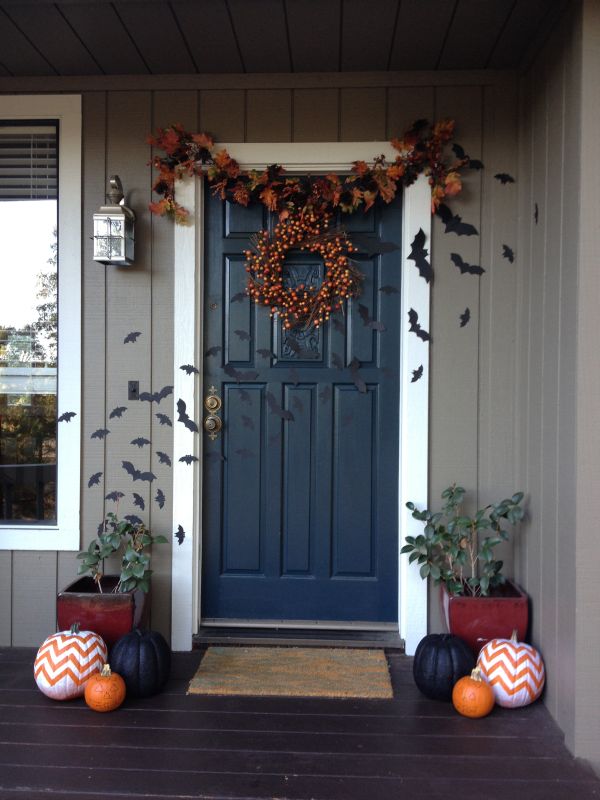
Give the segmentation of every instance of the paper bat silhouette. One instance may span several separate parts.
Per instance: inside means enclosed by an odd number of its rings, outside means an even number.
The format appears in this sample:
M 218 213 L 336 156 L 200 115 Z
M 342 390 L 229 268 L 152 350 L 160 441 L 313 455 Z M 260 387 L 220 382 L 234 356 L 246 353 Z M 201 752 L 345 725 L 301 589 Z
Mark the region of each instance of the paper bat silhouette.
M 387 330 L 385 325 L 381 322 L 370 317 L 368 308 L 363 304 L 358 303 L 358 312 L 364 326 L 379 332 L 383 332 Z
M 325 386 L 323 390 L 319 393 L 319 397 L 321 401 L 321 402 L 325 403 L 329 401 L 331 397 L 332 392 L 330 386 Z
M 205 354 L 206 357 L 210 357 L 218 355 L 218 353 L 222 350 L 221 346 L 213 346 L 206 351 Z
M 506 258 L 510 263 L 514 263 L 514 252 L 512 248 L 505 244 L 502 245 L 503 250 L 502 254 L 504 258 Z
M 411 371 L 413 376 L 411 379 L 411 382 L 415 382 L 417 381 L 422 377 L 423 373 L 423 365 L 421 365 L 416 369 Z
M 225 459 L 221 453 L 215 452 L 207 452 L 204 456 L 207 461 L 210 462 L 225 461 Z
M 478 235 L 477 229 L 471 224 L 462 222 L 462 218 L 458 215 L 454 215 L 449 208 L 445 204 L 441 203 L 438 207 L 436 214 L 442 221 L 445 226 L 445 233 L 455 233 L 458 235 L 464 235 L 468 236 L 473 235 Z
M 139 494 L 133 491 L 134 505 L 141 508 L 141 510 L 145 510 L 145 502 L 143 497 Z
M 372 238 L 362 234 L 352 234 L 351 238 L 352 244 L 369 257 L 394 251 L 400 249 L 396 243 L 383 241 L 376 238 Z
M 91 476 L 90 477 L 88 481 L 88 488 L 90 488 L 95 485 L 99 485 L 100 483 L 100 478 L 103 474 L 102 472 L 98 472 L 96 473 L 95 473 Z
M 539 214 L 539 208 L 537 202 L 536 202 L 534 206 L 534 220 L 536 225 L 538 224 Z
M 280 406 L 275 397 L 271 392 L 266 392 L 266 398 L 270 411 L 274 414 L 278 416 L 282 419 L 288 421 L 295 421 L 295 418 L 292 412 L 284 409 Z
M 494 178 L 500 181 L 503 185 L 509 183 L 514 183 L 515 179 L 509 174 L 505 173 L 498 173 L 494 175 Z
M 247 428 L 251 430 L 255 430 L 255 426 L 253 421 L 250 417 L 246 415 L 241 416 L 243 427 Z
M 331 357 L 331 362 L 334 367 L 339 370 L 343 370 L 344 366 L 342 359 L 337 353 L 332 352 Z
M 151 392 L 144 392 L 140 393 L 139 398 L 140 401 L 144 401 L 155 402 L 160 405 L 161 400 L 173 393 L 173 386 L 165 386 L 157 392 L 149 393 Z
M 406 257 L 410 260 L 413 260 L 420 274 L 428 284 L 433 278 L 433 271 L 431 265 L 427 259 L 429 251 L 424 246 L 426 236 L 421 227 L 412 241 L 410 254 Z
M 138 437 L 136 438 L 130 442 L 130 444 L 138 446 L 140 449 L 146 445 L 150 444 L 151 442 L 150 440 L 143 437 Z
M 184 371 L 188 375 L 195 374 L 199 374 L 199 370 L 194 366 L 190 364 L 185 364 L 180 366 L 180 370 Z
M 133 331 L 126 335 L 124 339 L 124 343 L 135 343 L 137 339 L 141 334 L 141 332 L 139 331 Z
M 104 499 L 115 502 L 119 502 L 119 500 L 125 496 L 123 492 L 117 491 L 113 491 L 106 495 Z
M 137 525 L 135 524 L 139 525 L 143 524 L 143 521 L 139 516 L 132 514 L 128 515 L 125 515 L 124 518 L 126 520 L 132 524 Z
M 297 386 L 299 382 L 300 378 L 298 371 L 294 368 L 291 368 L 288 373 L 289 377 L 289 381 L 295 386 Z
M 131 476 L 134 481 L 140 480 L 143 481 L 151 482 L 157 478 L 151 471 L 142 471 L 135 468 L 133 464 L 129 461 L 122 461 L 122 466 L 125 471 Z
M 95 438 L 100 439 L 104 439 L 110 432 L 111 431 L 105 428 L 103 429 L 98 429 L 94 432 L 91 434 L 90 438 L 93 439 Z
M 360 393 L 367 393 L 367 387 L 365 382 L 359 372 L 360 362 L 354 357 L 350 363 L 349 367 L 353 382 Z
M 294 396 L 292 402 L 292 407 L 298 411 L 299 413 L 303 413 L 304 409 L 304 405 L 303 404 L 299 398 Z
M 334 329 L 339 333 L 345 334 L 345 325 L 339 318 L 335 317 L 333 317 L 331 321 Z
M 174 536 L 177 540 L 179 545 L 183 544 L 185 537 L 185 532 L 182 526 L 178 524 L 178 530 L 173 534 Z
M 245 448 L 239 448 L 241 449 L 236 449 L 235 452 L 237 454 L 243 459 L 254 457 L 255 453 Z
M 249 370 L 251 371 L 242 372 L 237 370 L 232 366 L 228 364 L 224 368 L 224 372 L 229 376 L 233 378 L 237 383 L 244 382 L 250 382 L 255 380 L 258 376 L 258 372 Z
M 409 321 L 409 331 L 414 333 L 423 341 L 431 341 L 430 334 L 426 330 L 422 328 L 418 321 L 418 314 L 415 310 L 411 308 L 408 313 Z
M 464 150 L 459 144 L 456 143 L 452 145 L 452 149 L 456 156 L 460 159 L 467 159 L 467 166 L 472 169 L 479 170 L 483 168 L 483 164 L 480 160 L 476 159 L 472 159 L 466 154 Z
M 241 302 L 248 297 L 245 291 L 243 291 L 235 294 L 231 297 L 230 302 L 230 303 Z
M 478 265 L 472 265 L 464 261 L 460 255 L 456 253 L 451 253 L 450 256 L 451 260 L 459 269 L 462 274 L 466 273 L 469 274 L 480 275 L 484 273 L 485 269 Z
M 172 427 L 172 422 L 169 416 L 165 414 L 161 413 L 156 413 L 155 415 L 159 421 L 161 425 L 166 425 Z
M 248 391 L 240 387 L 239 392 L 239 396 L 241 401 L 249 405 L 252 405 L 252 402 L 251 397 Z
M 396 287 L 389 285 L 384 285 L 386 286 L 382 286 L 379 290 L 381 292 L 385 295 L 397 294 L 399 291 Z
M 68 411 L 69 412 L 65 412 L 59 416 L 57 421 L 60 422 L 64 422 L 62 421 L 69 423 L 74 416 L 76 416 L 76 412 L 72 412 Z
M 182 462 L 188 464 L 186 465 L 190 465 L 194 462 L 198 461 L 198 457 L 188 454 L 179 458 L 179 462 Z
M 127 409 L 127 407 L 119 406 L 117 406 L 110 412 L 109 417 L 110 419 L 115 418 L 121 418 L 123 414 Z
M 460 315 L 460 326 L 461 328 L 466 326 L 470 320 L 471 315 L 470 311 L 471 310 L 467 307 L 464 312 Z
M 257 349 L 257 354 L 263 358 L 267 359 L 272 358 L 276 358 L 276 356 L 271 350 L 267 349 Z
M 162 490 L 159 488 L 156 495 L 155 500 L 161 510 L 165 506 L 166 497 Z
M 234 332 L 242 341 L 250 341 L 251 339 L 251 335 L 246 331 L 239 329 L 235 329 Z
M 159 459 L 159 463 L 163 464 L 167 464 L 167 466 L 171 466 L 172 464 L 171 459 L 168 454 L 165 453 L 161 451 L 156 451 L 156 453 Z
M 189 430 L 193 432 L 198 432 L 198 427 L 196 423 L 190 418 L 186 411 L 186 403 L 180 398 L 178 400 L 176 405 L 178 413 L 178 422 L 183 423 L 185 427 Z

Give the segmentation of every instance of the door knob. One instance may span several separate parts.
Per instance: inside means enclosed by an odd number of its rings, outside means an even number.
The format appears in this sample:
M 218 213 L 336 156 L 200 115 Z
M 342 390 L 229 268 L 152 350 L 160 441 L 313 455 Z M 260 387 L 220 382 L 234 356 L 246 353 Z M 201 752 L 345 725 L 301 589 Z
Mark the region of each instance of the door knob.
M 213 414 L 210 414 L 205 417 L 203 425 L 205 430 L 209 435 L 212 440 L 216 439 L 219 432 L 222 428 L 222 422 L 221 418 Z

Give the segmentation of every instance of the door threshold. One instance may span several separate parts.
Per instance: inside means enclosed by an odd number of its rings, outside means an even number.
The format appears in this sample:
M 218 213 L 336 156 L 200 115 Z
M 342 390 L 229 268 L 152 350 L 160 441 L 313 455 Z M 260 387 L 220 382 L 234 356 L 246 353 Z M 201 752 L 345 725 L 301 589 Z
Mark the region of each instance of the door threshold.
M 365 630 L 346 627 L 342 629 L 304 628 L 297 627 L 291 628 L 219 626 L 202 624 L 197 634 L 193 635 L 193 649 L 201 649 L 209 645 L 307 647 L 376 648 L 404 652 L 404 642 L 400 637 L 396 627 L 392 630 Z

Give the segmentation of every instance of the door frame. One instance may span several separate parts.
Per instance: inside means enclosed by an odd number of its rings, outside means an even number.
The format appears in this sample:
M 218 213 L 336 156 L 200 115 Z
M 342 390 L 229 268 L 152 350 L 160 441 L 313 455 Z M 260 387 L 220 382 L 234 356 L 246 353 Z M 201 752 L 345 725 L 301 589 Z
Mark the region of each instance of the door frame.
M 404 322 L 400 347 L 399 460 L 399 551 L 405 535 L 418 534 L 422 526 L 409 514 L 405 504 L 409 499 L 422 506 L 427 506 L 428 491 L 429 343 L 408 332 L 407 317 L 409 308 L 416 309 L 422 326 L 429 330 L 430 302 L 430 285 L 420 277 L 414 264 L 407 259 L 410 243 L 421 228 L 431 249 L 431 194 L 427 178 L 422 174 L 415 183 L 403 191 L 401 284 L 401 318 Z M 190 223 L 174 227 L 174 334 L 173 403 L 182 398 L 199 424 L 203 413 L 202 403 L 204 235 L 203 225 L 196 222 L 203 219 L 203 179 L 184 178 L 176 182 L 176 200 L 190 210 Z M 190 650 L 201 619 L 200 598 L 202 535 L 202 435 L 192 434 L 184 425 L 174 425 L 173 434 L 173 531 L 183 529 L 185 536 L 180 544 L 174 541 L 172 550 L 171 633 L 173 650 Z M 374 155 L 382 154 L 391 162 L 397 155 L 388 142 L 340 143 L 226 143 L 222 145 L 240 164 L 242 169 L 262 169 L 272 163 L 281 164 L 288 172 L 325 173 L 348 173 L 354 160 L 372 161 Z M 413 654 L 419 641 L 427 632 L 427 582 L 420 578 L 418 567 L 399 554 L 398 577 L 399 582 L 398 603 L 399 636 L 404 639 L 407 654 Z M 194 364 L 200 372 L 189 377 L 179 367 L 183 364 Z M 198 458 L 190 466 L 178 460 L 186 453 Z M 423 371 L 420 381 L 412 382 L 413 371 L 422 365 Z

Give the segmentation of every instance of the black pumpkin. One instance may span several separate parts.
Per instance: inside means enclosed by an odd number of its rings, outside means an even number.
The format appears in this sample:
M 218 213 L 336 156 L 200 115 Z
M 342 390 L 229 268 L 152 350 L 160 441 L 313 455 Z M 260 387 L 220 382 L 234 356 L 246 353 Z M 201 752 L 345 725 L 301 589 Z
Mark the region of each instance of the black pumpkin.
M 160 691 L 168 679 L 170 673 L 171 659 L 171 651 L 166 641 L 160 633 L 153 631 L 142 631 L 137 629 L 125 635 L 114 644 L 110 654 L 111 668 L 123 677 L 126 685 L 128 696 L 143 697 L 148 697 Z
M 432 699 L 439 700 L 451 701 L 453 687 L 460 678 L 470 674 L 475 665 L 475 659 L 470 647 L 463 640 L 456 636 L 448 634 L 430 634 L 422 639 L 418 645 L 414 656 L 413 667 L 413 676 L 417 686 L 423 694 Z

